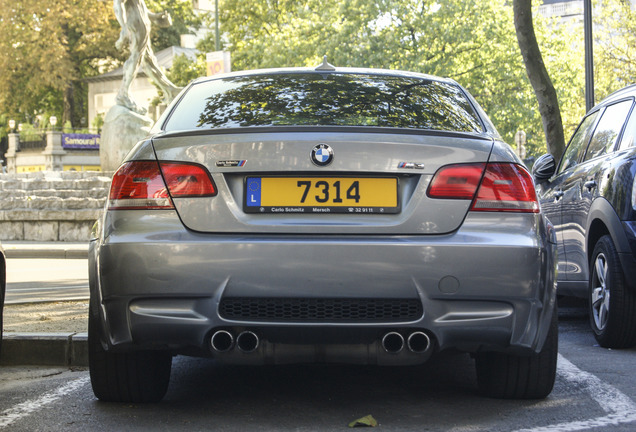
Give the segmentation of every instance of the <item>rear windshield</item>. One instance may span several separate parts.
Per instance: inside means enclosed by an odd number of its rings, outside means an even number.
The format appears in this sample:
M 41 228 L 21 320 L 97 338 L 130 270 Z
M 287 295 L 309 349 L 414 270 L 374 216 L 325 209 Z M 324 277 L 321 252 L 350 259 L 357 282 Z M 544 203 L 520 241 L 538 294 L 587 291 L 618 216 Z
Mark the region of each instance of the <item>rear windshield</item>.
M 241 76 L 213 80 L 194 84 L 180 101 L 164 126 L 167 131 L 196 129 L 257 127 L 262 126 L 317 126 L 321 125 L 342 126 L 360 126 L 429 129 L 445 131 L 483 132 L 482 123 L 461 88 L 447 83 L 414 77 L 387 76 L 383 75 L 294 73 Z

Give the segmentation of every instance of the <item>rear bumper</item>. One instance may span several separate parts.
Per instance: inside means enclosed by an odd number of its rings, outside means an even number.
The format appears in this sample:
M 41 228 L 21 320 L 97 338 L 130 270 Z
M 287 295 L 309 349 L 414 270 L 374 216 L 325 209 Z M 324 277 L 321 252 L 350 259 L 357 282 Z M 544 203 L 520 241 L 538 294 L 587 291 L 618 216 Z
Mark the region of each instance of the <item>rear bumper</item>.
M 427 357 L 406 352 L 391 357 L 381 347 L 380 339 L 389 331 L 401 333 L 405 339 L 416 330 L 426 332 L 437 350 L 535 352 L 542 347 L 555 302 L 555 246 L 547 240 L 542 219 L 534 214 L 510 224 L 486 215 L 470 215 L 458 232 L 439 236 L 408 236 L 214 235 L 185 231 L 173 212 L 157 212 L 144 220 L 119 213 L 118 230 L 93 243 L 89 251 L 91 292 L 99 301 L 103 329 L 110 349 L 168 349 L 178 352 L 208 353 L 231 362 L 329 361 L 362 363 L 409 364 L 421 362 Z M 210 349 L 210 337 L 220 328 L 236 336 L 247 329 L 258 335 L 260 343 L 256 353 L 216 352 Z M 350 315 L 359 300 L 376 305 L 387 299 L 399 304 L 420 301 L 421 311 L 392 315 Z M 219 307 L 227 299 L 246 299 L 248 306 L 231 315 Z M 284 306 L 268 315 L 268 306 L 290 298 L 297 308 L 287 313 Z M 323 300 L 328 299 L 329 311 L 320 315 L 306 309 L 325 306 Z M 251 315 L 255 307 L 248 303 L 254 299 L 266 306 Z

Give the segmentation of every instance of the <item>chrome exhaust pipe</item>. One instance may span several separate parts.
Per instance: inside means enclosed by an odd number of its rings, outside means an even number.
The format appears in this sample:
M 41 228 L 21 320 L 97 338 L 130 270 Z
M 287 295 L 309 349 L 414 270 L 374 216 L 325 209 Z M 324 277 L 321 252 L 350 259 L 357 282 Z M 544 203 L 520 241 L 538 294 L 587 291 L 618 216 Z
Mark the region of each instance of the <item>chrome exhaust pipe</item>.
M 237 340 L 237 346 L 241 351 L 245 353 L 249 353 L 253 352 L 258 348 L 259 344 L 259 338 L 254 332 L 250 331 L 244 331 L 238 335 Z
M 407 340 L 407 344 L 408 348 L 411 352 L 420 354 L 424 353 L 430 349 L 431 345 L 431 341 L 428 335 L 425 332 L 417 331 L 409 335 Z
M 233 335 L 229 332 L 225 330 L 219 330 L 214 333 L 211 338 L 211 346 L 214 351 L 219 352 L 225 352 L 229 351 L 233 348 L 234 344 L 234 339 Z
M 403 336 L 399 333 L 395 332 L 390 332 L 385 334 L 381 342 L 383 349 L 387 352 L 392 354 L 396 354 L 402 351 L 404 347 L 404 340 Z

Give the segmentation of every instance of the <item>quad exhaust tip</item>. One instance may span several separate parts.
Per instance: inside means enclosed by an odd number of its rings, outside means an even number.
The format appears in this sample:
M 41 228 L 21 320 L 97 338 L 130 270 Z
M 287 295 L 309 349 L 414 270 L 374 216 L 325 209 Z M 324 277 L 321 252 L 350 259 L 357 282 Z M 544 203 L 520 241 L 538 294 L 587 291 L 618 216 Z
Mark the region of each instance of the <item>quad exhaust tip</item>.
M 412 352 L 420 354 L 428 351 L 431 346 L 431 341 L 429 336 L 425 332 L 417 331 L 408 336 L 407 343 L 408 349 Z
M 424 331 L 415 331 L 410 334 L 405 342 L 404 336 L 397 332 L 389 332 L 384 335 L 381 341 L 381 344 L 383 348 L 387 353 L 394 354 L 400 353 L 406 345 L 409 351 L 418 354 L 426 353 L 431 347 L 431 339 Z
M 231 350 L 234 346 L 234 339 L 233 335 L 229 332 L 225 330 L 219 330 L 214 333 L 211 338 L 211 345 L 214 351 L 221 352 L 227 352 Z
M 250 331 L 243 331 L 238 335 L 237 340 L 237 346 L 239 350 L 245 353 L 249 353 L 253 352 L 258 348 L 259 344 L 259 338 L 254 332 Z
M 260 344 L 259 338 L 253 331 L 243 331 L 234 339 L 232 333 L 226 330 L 219 330 L 214 332 L 210 340 L 212 350 L 216 352 L 223 353 L 230 351 L 236 347 L 242 352 L 249 353 L 256 351 Z
M 421 331 L 412 332 L 405 341 L 404 337 L 398 332 L 393 331 L 387 333 L 382 337 L 381 342 L 382 347 L 387 353 L 394 354 L 398 354 L 407 346 L 408 350 L 419 355 L 426 352 L 431 348 L 431 339 L 425 332 Z M 244 331 L 239 334 L 235 340 L 232 334 L 226 330 L 218 330 L 212 334 L 210 341 L 212 349 L 217 352 L 227 352 L 231 350 L 236 346 L 241 352 L 247 353 L 251 353 L 257 350 L 260 344 L 259 338 L 253 331 Z
M 381 342 L 383 349 L 387 352 L 392 354 L 396 354 L 402 351 L 404 347 L 404 340 L 403 336 L 399 333 L 395 332 L 390 332 L 385 334 Z

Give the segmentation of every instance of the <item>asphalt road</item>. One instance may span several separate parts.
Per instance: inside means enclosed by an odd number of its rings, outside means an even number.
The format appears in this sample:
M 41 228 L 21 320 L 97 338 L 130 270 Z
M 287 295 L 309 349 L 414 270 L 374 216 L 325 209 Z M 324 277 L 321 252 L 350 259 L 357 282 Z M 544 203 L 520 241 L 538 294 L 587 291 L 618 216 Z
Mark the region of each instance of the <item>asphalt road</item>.
M 5 303 L 11 304 L 31 302 L 87 299 L 89 295 L 88 284 L 88 265 L 86 259 L 38 259 L 8 258 L 7 263 L 7 287 Z
M 557 381 L 553 393 L 544 401 L 506 401 L 483 398 L 477 394 L 473 363 L 467 355 L 444 355 L 433 360 L 423 367 L 393 368 L 305 365 L 261 367 L 232 367 L 220 365 L 211 360 L 176 357 L 168 394 L 161 403 L 148 405 L 101 403 L 92 394 L 87 371 L 56 368 L 0 367 L 0 430 L 23 431 L 72 431 L 105 430 L 154 431 L 170 430 L 259 431 L 323 431 L 346 430 L 349 422 L 370 414 L 379 422 L 378 431 L 522 431 L 543 432 L 570 431 L 636 431 L 636 350 L 606 350 L 597 346 L 590 332 L 582 304 L 562 304 L 560 315 L 560 354 Z

